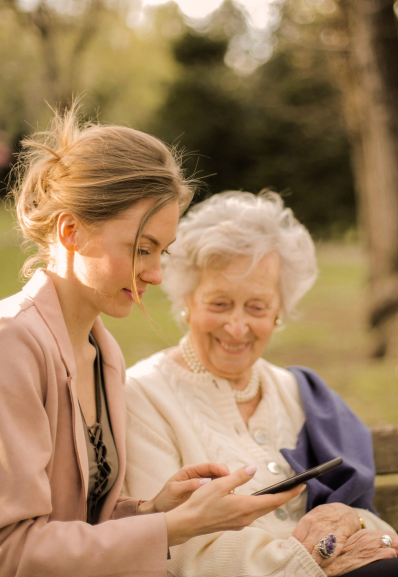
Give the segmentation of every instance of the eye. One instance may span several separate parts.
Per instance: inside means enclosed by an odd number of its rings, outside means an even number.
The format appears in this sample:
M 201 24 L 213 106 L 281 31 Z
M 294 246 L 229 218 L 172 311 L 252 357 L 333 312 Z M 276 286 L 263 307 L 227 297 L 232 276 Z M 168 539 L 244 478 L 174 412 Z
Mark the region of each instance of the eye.
M 221 312 L 227 309 L 230 305 L 230 303 L 223 301 L 214 301 L 207 304 L 210 310 L 217 312 Z
M 167 250 L 163 250 L 161 254 L 164 255 L 165 254 L 170 255 L 170 252 Z
M 150 254 L 150 252 L 149 251 L 144 249 L 138 248 L 137 253 L 141 256 L 145 256 Z
M 267 312 L 268 308 L 264 303 L 253 302 L 247 304 L 246 307 L 249 313 L 255 315 L 259 316 L 263 315 Z

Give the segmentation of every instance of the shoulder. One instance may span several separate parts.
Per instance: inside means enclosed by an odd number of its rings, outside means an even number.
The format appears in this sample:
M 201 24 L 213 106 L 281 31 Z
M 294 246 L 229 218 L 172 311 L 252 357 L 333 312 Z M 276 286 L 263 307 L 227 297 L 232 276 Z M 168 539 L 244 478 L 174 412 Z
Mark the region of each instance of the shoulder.
M 157 353 L 139 361 L 135 364 L 128 368 L 126 373 L 128 382 L 134 380 L 141 381 L 145 382 L 151 380 L 154 376 L 158 377 L 161 373 L 162 367 L 166 360 L 166 351 L 161 351 Z
M 297 381 L 301 398 L 307 417 L 317 415 L 317 418 L 322 418 L 330 420 L 337 419 L 344 420 L 348 423 L 358 422 L 362 424 L 360 420 L 340 395 L 327 385 L 325 381 L 314 371 L 306 367 L 298 366 L 290 366 L 289 371 L 293 374 Z
M 34 306 L 32 300 L 22 291 L 21 291 L 13 295 L 0 301 L 0 320 L 7 319 L 17 318 L 21 313 L 28 310 Z
M 277 379 L 283 382 L 284 384 L 292 386 L 296 383 L 294 376 L 291 371 L 290 371 L 285 368 L 280 367 L 269 362 L 262 358 L 257 360 L 257 366 L 262 370 L 267 372 L 273 376 Z
M 33 302 L 23 291 L 0 301 L 0 332 L 2 343 L 2 349 L 6 349 L 14 348 L 19 345 L 22 347 L 27 344 L 38 351 L 44 348 L 44 341 L 45 325 L 36 308 Z
M 31 301 L 19 293 L 0 302 L 0 364 L 1 368 L 0 379 L 0 387 L 3 395 L 7 390 L 12 390 L 12 396 L 22 391 L 26 398 L 30 398 L 28 391 L 36 391 L 41 398 L 45 393 L 46 384 L 47 366 L 46 358 L 47 348 L 45 332 L 46 327 Z
M 264 359 L 260 358 L 256 364 L 261 373 L 271 377 L 277 388 L 281 391 L 299 402 L 300 396 L 298 384 L 294 374 L 288 370 L 270 363 Z
M 287 371 L 294 375 L 299 387 L 300 393 L 302 397 L 312 398 L 320 400 L 333 399 L 334 401 L 343 403 L 343 401 L 339 395 L 328 386 L 321 376 L 311 369 L 307 367 L 299 366 L 290 366 Z
M 162 399 L 169 399 L 175 395 L 170 385 L 170 381 L 173 373 L 173 365 L 169 359 L 166 351 L 161 351 L 139 362 L 127 369 L 126 376 L 126 393 L 128 402 L 132 403 L 136 401 L 138 397 L 144 397 L 153 403 L 163 402 Z

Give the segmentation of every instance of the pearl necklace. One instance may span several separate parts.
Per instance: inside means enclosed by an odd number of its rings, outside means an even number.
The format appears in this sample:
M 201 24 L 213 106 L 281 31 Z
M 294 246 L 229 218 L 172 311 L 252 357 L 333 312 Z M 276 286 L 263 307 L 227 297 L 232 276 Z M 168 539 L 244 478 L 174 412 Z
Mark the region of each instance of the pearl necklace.
M 180 348 L 184 361 L 192 372 L 198 374 L 204 374 L 208 372 L 199 360 L 195 352 L 189 333 L 180 340 Z M 258 393 L 260 386 L 260 378 L 257 369 L 253 367 L 252 370 L 251 377 L 248 384 L 244 390 L 231 389 L 237 403 L 245 403 L 251 401 Z

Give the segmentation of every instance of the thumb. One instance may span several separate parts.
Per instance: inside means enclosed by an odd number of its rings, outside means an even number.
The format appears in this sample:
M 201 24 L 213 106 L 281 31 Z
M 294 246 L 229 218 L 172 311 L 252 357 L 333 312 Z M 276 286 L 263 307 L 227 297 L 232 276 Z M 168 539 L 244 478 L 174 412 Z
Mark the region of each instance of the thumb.
M 244 484 L 252 479 L 258 468 L 254 465 L 249 466 L 240 468 L 233 473 L 227 476 L 213 481 L 211 485 L 216 485 L 221 489 L 223 493 L 227 494 L 234 490 L 235 488 Z

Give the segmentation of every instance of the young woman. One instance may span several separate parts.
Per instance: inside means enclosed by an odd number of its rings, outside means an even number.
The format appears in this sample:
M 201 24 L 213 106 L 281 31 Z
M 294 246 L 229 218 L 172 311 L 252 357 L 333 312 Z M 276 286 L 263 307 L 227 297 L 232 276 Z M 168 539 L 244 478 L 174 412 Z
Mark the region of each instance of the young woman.
M 189 203 L 193 192 L 169 150 L 155 138 L 125 127 L 91 125 L 79 128 L 75 106 L 63 115 L 56 114 L 51 130 L 25 141 L 14 193 L 18 220 L 25 237 L 39 247 L 38 253 L 26 265 L 23 272 L 30 273 L 34 260 L 43 263 L 20 293 L 0 302 L 0 577 L 36 577 L 166 576 L 167 547 L 181 543 L 194 536 L 227 529 L 239 530 L 298 494 L 299 489 L 281 495 L 257 497 L 234 495 L 233 489 L 253 477 L 256 467 L 247 466 L 229 475 L 227 467 L 213 463 L 188 466 L 176 473 L 155 497 L 146 502 L 120 498 L 126 463 L 125 447 L 124 364 L 119 347 L 98 318 L 101 312 L 118 318 L 128 316 L 135 301 L 139 306 L 147 285 L 161 282 L 160 256 L 174 240 L 179 214 Z

